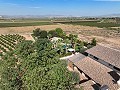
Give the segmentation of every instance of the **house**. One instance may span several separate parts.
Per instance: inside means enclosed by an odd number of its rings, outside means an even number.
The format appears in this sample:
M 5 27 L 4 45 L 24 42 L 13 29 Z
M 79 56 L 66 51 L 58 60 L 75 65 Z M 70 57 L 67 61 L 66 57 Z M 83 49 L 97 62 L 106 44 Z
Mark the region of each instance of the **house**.
M 103 46 L 99 45 L 98 45 L 94 47 L 86 51 L 86 52 L 88 55 L 88 56 L 101 63 L 102 64 L 103 64 L 108 67 L 119 73 L 120 73 L 120 51 L 115 49 Z
M 63 40 L 63 39 L 58 37 L 54 37 L 49 40 L 54 44 L 53 47 L 54 48 L 58 47 L 57 46 L 57 44 L 58 42 Z
M 98 45 L 86 51 L 86 54 L 84 55 L 80 54 L 72 56 L 74 57 L 69 58 L 68 62 L 68 66 L 72 69 L 76 71 L 77 68 L 77 71 L 85 77 L 93 81 L 93 83 L 97 85 L 98 86 L 100 90 L 118 90 L 119 86 L 120 85 L 116 83 L 119 82 L 120 82 L 120 51 L 118 51 L 118 50 L 107 47 L 101 46 L 102 45 Z
M 80 54 L 75 54 L 74 56 L 69 58 L 68 62 L 68 66 L 72 69 L 74 70 L 74 63 L 77 62 L 82 59 L 86 57 L 84 55 L 79 53 Z
M 56 42 L 60 40 L 62 41 L 64 39 L 57 37 L 53 37 L 52 39 L 51 37 L 51 42 Z

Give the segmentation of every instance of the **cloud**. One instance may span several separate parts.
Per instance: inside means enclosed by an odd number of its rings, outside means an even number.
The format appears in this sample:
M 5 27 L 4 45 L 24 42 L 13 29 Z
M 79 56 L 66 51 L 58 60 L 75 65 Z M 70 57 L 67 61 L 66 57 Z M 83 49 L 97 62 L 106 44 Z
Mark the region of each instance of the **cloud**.
M 19 4 L 11 3 L 2 3 L 1 4 L 11 5 L 14 6 L 12 5 L 16 6 Z
M 36 9 L 42 8 L 43 7 L 35 6 L 27 6 L 18 4 L 12 3 L 0 3 L 1 4 L 13 6 L 19 7 L 23 7 Z M 32 0 L 32 1 L 33 1 L 34 0 Z

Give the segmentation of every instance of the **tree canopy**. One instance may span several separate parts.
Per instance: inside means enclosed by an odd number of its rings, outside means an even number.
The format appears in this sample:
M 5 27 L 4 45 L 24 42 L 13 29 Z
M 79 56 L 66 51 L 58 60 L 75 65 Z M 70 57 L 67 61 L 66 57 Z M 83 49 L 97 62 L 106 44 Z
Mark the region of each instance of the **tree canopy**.
M 47 38 L 47 31 L 43 30 L 40 29 L 40 28 L 36 28 L 38 29 L 33 30 L 33 34 L 35 37 L 42 38 Z
M 76 82 L 77 84 L 79 80 L 79 76 L 75 73 L 70 72 L 68 71 L 66 66 L 66 62 L 64 61 L 59 60 L 58 54 L 57 54 L 55 49 L 52 48 L 52 46 L 51 42 L 47 39 L 43 39 L 39 38 L 34 44 L 32 41 L 24 41 L 18 44 L 15 50 L 16 51 L 12 51 L 4 56 L 4 60 L 1 60 L 0 67 L 2 68 L 0 72 L 1 77 L 0 82 L 0 86 L 2 90 L 74 90 L 75 88 Z

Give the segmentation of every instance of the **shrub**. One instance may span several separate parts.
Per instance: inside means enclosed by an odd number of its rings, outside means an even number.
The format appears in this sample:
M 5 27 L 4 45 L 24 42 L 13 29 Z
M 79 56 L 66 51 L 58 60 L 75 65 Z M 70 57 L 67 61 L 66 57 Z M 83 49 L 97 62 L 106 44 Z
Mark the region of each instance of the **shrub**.
M 67 56 L 72 55 L 72 52 L 68 52 L 68 53 L 60 55 L 60 57 L 64 57 Z
M 96 46 L 97 41 L 96 40 L 94 37 L 91 42 L 91 45 Z
M 40 28 L 36 28 L 38 29 L 33 30 L 33 35 L 37 37 L 40 35 L 40 30 L 41 32 Z
M 40 38 L 47 38 L 47 31 L 41 31 L 39 37 Z
M 3 56 L 2 52 L 0 52 L 0 56 Z
M 56 28 L 55 30 L 57 34 L 58 37 L 63 37 L 64 35 L 64 33 L 62 29 L 60 28 Z
M 53 37 L 57 37 L 58 36 L 55 30 L 52 30 L 48 32 L 48 36 L 49 34 Z
M 93 45 L 89 45 L 91 44 L 87 45 L 88 50 L 89 49 L 93 47 Z

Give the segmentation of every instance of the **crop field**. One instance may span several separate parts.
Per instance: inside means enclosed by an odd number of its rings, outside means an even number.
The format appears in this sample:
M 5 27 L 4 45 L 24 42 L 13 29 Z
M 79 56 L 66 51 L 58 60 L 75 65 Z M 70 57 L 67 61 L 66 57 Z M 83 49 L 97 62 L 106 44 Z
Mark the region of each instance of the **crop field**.
M 17 43 L 22 41 L 26 39 L 24 37 L 17 34 L 12 34 L 14 35 L 7 34 L 9 35 L 1 35 L 0 38 L 0 58 L 4 55 L 9 51 L 10 51 L 14 50 Z
M 1 29 L 3 27 L 19 27 L 30 26 L 34 26 L 49 25 L 53 25 L 58 23 L 65 24 L 79 25 L 86 26 L 96 27 L 103 28 L 118 27 L 120 27 L 120 23 L 110 22 L 102 22 L 99 20 L 60 20 L 62 19 L 58 20 L 60 19 L 56 20 L 56 19 L 51 22 L 51 20 L 49 19 L 41 19 L 43 20 L 37 19 L 39 20 L 35 19 L 22 19 L 24 20 L 20 19 L 16 19 L 14 20 L 0 20 L 0 25 Z
M 34 26 L 47 25 L 52 25 L 54 23 L 48 22 L 21 22 L 23 23 L 19 22 L 12 22 L 14 23 L 10 22 L 6 23 L 3 22 L 3 24 L 1 21 L 0 26 L 1 27 L 16 27 L 29 26 Z
M 89 26 L 96 27 L 103 28 L 106 27 L 104 28 L 115 27 L 120 27 L 120 24 L 116 23 L 103 23 L 99 21 L 81 21 L 73 22 L 75 21 L 70 21 L 68 22 L 55 22 L 58 23 L 67 24 L 78 25 Z

